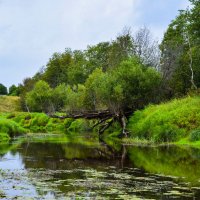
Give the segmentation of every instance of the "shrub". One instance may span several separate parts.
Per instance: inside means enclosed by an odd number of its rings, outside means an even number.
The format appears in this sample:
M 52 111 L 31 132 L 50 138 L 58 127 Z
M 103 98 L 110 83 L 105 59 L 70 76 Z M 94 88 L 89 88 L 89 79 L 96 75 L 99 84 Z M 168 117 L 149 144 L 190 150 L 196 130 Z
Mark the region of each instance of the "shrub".
M 64 126 L 67 130 L 71 125 L 71 123 L 75 120 L 71 118 L 68 118 L 64 120 Z
M 81 132 L 90 131 L 92 130 L 92 126 L 91 126 L 90 122 L 84 119 L 78 119 L 74 121 L 73 121 L 67 130 L 70 132 L 78 132 L 76 131 Z
M 15 122 L 11 120 L 5 119 L 0 119 L 0 132 L 2 133 L 6 133 L 11 137 L 16 136 L 22 134 L 26 132 L 26 129 L 22 128 L 20 125 Z
M 152 141 L 157 142 L 173 142 L 177 141 L 182 137 L 184 136 L 184 130 L 180 129 L 179 129 L 175 126 L 169 124 L 165 124 L 161 126 L 157 126 L 153 128 L 155 129 L 153 129 L 154 133 L 152 135 Z
M 49 118 L 47 115 L 39 113 L 36 114 L 32 116 L 33 118 L 32 119 L 31 126 L 46 126 L 48 122 Z
M 6 133 L 0 133 L 0 143 L 3 142 L 9 141 L 10 139 L 9 135 Z
M 200 129 L 195 129 L 197 130 L 192 131 L 189 136 L 189 140 L 192 142 L 199 141 L 200 139 Z

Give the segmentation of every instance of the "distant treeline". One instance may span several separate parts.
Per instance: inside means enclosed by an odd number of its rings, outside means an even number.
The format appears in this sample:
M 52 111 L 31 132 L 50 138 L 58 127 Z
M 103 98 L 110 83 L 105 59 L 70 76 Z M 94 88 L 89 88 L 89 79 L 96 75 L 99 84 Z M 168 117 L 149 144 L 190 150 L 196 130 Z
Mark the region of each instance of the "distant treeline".
M 8 88 L 4 85 L 0 83 L 0 95 L 6 95 L 15 96 L 19 96 L 19 93 L 20 95 L 19 87 L 15 86 L 14 84 Z

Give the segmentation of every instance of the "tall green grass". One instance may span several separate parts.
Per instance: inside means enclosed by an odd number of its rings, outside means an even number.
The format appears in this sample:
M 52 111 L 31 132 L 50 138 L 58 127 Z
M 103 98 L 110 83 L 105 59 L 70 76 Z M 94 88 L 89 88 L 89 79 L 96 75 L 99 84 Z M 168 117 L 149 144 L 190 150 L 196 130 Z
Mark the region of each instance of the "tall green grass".
M 92 130 L 92 128 L 96 122 L 96 121 L 92 120 L 78 119 L 76 120 L 69 118 L 64 119 L 52 118 L 43 113 L 37 113 L 17 112 L 14 112 L 10 113 L 1 113 L 0 115 L 0 119 L 5 125 L 5 123 L 10 124 L 11 127 L 13 123 L 24 129 L 28 132 L 37 133 L 64 133 L 71 132 L 69 133 L 87 132 Z M 3 132 L 8 132 L 8 129 Z
M 154 142 L 172 142 L 180 140 L 180 139 L 188 136 L 192 133 L 198 135 L 192 131 L 200 128 L 200 96 L 194 97 L 188 97 L 181 99 L 175 99 L 169 102 L 158 105 L 151 105 L 141 111 L 136 111 L 132 117 L 130 118 L 128 128 L 131 133 L 131 137 L 136 137 L 140 139 L 145 139 L 150 140 Z M 200 137 L 195 136 L 194 138 L 200 139 Z
M 25 129 L 15 122 L 11 120 L 7 119 L 0 118 L 0 142 L 8 141 L 11 137 L 14 137 L 25 133 L 26 131 L 26 129 Z

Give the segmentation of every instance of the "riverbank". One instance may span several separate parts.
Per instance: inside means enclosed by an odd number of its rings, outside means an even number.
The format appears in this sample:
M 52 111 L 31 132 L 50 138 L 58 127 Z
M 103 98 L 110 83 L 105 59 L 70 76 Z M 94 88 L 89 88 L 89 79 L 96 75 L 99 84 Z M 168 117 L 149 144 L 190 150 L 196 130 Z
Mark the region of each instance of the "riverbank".
M 186 97 L 181 99 L 177 99 L 158 105 L 151 105 L 140 111 L 136 111 L 129 120 L 128 123 L 129 138 L 118 139 L 123 143 L 127 144 L 148 145 L 170 144 L 185 145 L 200 147 L 200 96 L 195 96 L 193 97 Z M 11 138 L 26 133 L 57 133 L 55 134 L 63 133 L 72 135 L 77 132 L 86 134 L 89 132 L 94 132 L 98 137 L 98 127 L 92 128 L 97 121 L 95 120 L 75 119 L 63 119 L 51 118 L 43 113 L 12 112 L 0 112 L 0 142 L 9 140 Z M 102 138 L 108 141 L 115 140 L 118 136 L 121 130 L 119 124 L 115 123 L 107 130 L 106 130 Z
M 66 119 L 51 118 L 45 114 L 43 113 L 37 113 L 17 112 L 13 112 L 9 113 L 0 113 L 0 142 L 3 142 L 9 140 L 10 138 L 18 136 L 22 134 L 31 133 L 55 133 L 53 134 L 67 133 L 69 134 L 77 132 L 81 133 L 82 132 L 91 132 L 93 131 L 92 127 L 94 126 L 95 122 L 95 120 L 90 120 L 90 121 L 83 119 L 79 119 L 75 120 L 70 118 Z
M 169 102 L 158 105 L 151 105 L 140 111 L 136 111 L 129 121 L 128 128 L 130 132 L 130 141 L 137 141 L 151 143 L 158 143 L 156 144 L 165 143 L 172 143 L 193 145 L 197 146 L 200 145 L 200 96 L 195 96 L 193 97 L 188 97 L 180 99 L 176 99 Z

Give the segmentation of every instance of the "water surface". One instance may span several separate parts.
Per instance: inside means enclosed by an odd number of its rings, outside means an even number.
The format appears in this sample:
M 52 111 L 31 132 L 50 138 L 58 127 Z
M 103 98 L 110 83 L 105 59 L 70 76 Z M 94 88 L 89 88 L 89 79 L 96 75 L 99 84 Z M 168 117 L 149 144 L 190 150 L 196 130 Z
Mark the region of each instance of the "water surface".
M 199 182 L 200 178 L 200 150 L 189 148 L 182 148 L 174 146 L 162 147 L 144 147 L 120 145 L 116 143 L 110 146 L 100 143 L 94 138 L 77 136 L 75 138 L 51 136 L 46 135 L 44 138 L 40 136 L 32 138 L 20 139 L 9 144 L 0 145 L 0 198 L 3 199 L 165 199 L 200 199 L 200 186 Z

